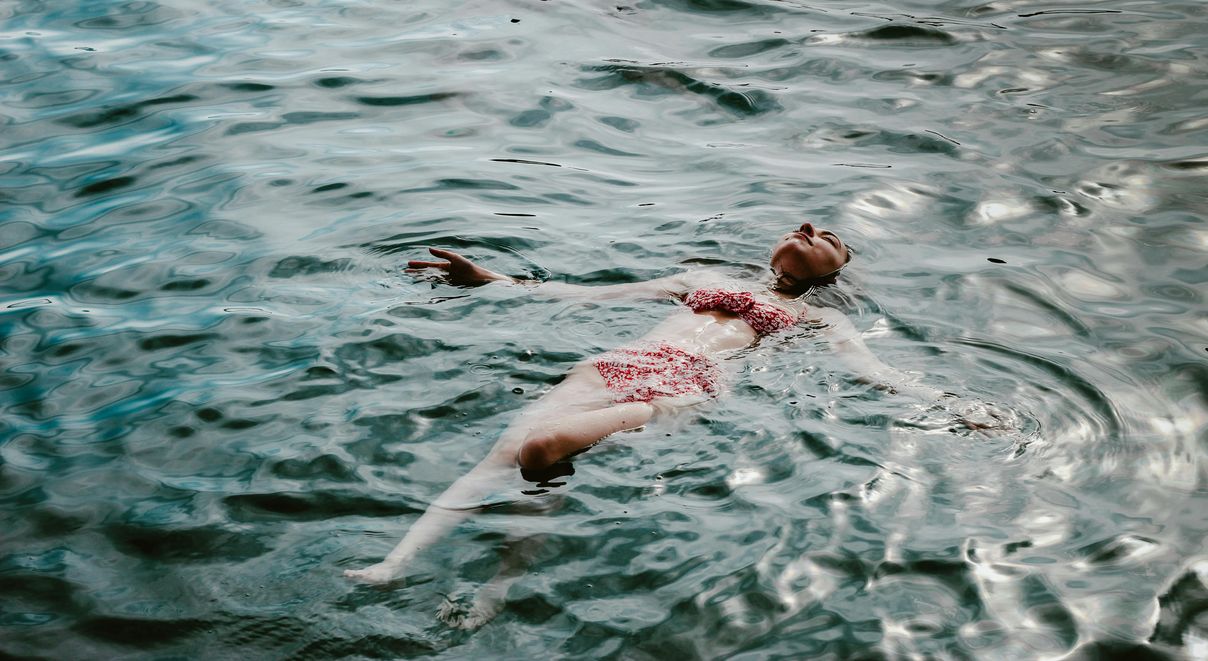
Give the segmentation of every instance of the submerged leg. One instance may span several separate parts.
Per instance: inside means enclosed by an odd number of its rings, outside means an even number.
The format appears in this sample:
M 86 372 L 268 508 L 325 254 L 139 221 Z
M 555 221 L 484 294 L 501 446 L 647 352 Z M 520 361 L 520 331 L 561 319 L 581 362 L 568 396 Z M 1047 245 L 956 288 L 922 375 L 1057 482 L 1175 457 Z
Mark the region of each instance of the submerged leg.
M 536 467 L 546 467 L 562 457 L 584 448 L 613 432 L 642 426 L 654 411 L 650 404 L 638 403 L 608 407 L 612 396 L 594 367 L 573 369 L 568 378 L 539 400 L 525 409 L 501 436 L 489 455 L 471 471 L 454 482 L 411 527 L 399 543 L 382 562 L 363 569 L 344 571 L 346 577 L 370 583 L 388 583 L 401 577 L 407 565 L 422 550 L 437 544 L 456 526 L 477 511 L 477 505 L 498 486 L 512 478 L 524 446 L 535 443 L 529 451 Z
M 515 467 L 508 462 L 500 461 L 498 456 L 491 455 L 468 473 L 454 482 L 424 513 L 411 527 L 399 543 L 382 562 L 359 570 L 347 570 L 343 573 L 346 577 L 369 583 L 381 584 L 390 582 L 400 578 L 407 564 L 422 550 L 436 544 L 453 528 L 476 511 L 476 503 L 489 494 Z
M 476 629 L 487 623 L 502 611 L 507 593 L 511 585 L 524 575 L 530 562 L 544 541 L 546 535 L 536 535 L 531 537 L 512 541 L 504 551 L 501 565 L 496 575 L 479 589 L 467 606 L 447 598 L 440 608 L 437 615 L 449 626 L 465 629 Z
M 517 460 L 521 467 L 532 470 L 546 468 L 560 459 L 586 448 L 615 432 L 637 428 L 649 421 L 655 411 L 652 405 L 645 402 L 632 402 L 601 409 L 568 415 L 534 427 L 527 436 L 517 455 Z

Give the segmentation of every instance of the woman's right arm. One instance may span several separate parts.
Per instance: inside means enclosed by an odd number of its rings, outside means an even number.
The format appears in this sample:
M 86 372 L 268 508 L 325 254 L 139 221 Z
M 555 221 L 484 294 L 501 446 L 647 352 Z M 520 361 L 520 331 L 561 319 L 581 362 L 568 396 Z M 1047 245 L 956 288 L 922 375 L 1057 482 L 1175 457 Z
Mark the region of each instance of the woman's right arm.
M 684 294 L 691 288 L 690 275 L 685 273 L 641 282 L 593 286 L 556 282 L 517 279 L 483 268 L 460 254 L 439 248 L 429 248 L 429 252 L 445 261 L 412 260 L 408 262 L 408 270 L 436 269 L 443 272 L 446 280 L 453 285 L 476 286 L 497 282 L 504 282 L 521 285 L 543 295 L 563 298 L 599 300 L 627 298 L 663 298 L 668 296 Z

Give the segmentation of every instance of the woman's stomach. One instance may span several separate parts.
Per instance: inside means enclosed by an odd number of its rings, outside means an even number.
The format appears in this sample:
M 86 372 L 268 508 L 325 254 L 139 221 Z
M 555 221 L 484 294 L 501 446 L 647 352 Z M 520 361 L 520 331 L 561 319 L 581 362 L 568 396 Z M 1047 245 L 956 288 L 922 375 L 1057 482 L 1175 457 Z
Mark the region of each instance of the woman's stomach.
M 747 347 L 756 339 L 757 335 L 746 322 L 735 316 L 724 312 L 703 312 L 697 313 L 684 309 L 672 314 L 641 338 L 638 342 L 664 342 L 690 352 L 705 355 L 713 355 Z

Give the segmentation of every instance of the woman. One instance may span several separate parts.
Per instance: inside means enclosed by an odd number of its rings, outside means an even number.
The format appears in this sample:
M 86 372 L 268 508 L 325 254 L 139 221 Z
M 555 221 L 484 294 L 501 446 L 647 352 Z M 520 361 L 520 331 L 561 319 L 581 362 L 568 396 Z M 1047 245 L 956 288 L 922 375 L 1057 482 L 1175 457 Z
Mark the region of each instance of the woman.
M 722 372 L 718 359 L 752 344 L 759 337 L 784 331 L 805 320 L 827 332 L 832 345 L 863 380 L 933 402 L 944 395 L 940 390 L 912 383 L 904 374 L 881 363 L 865 346 L 847 318 L 833 309 L 806 307 L 798 298 L 812 286 L 832 283 L 851 257 L 845 244 L 833 233 L 807 223 L 780 238 L 771 250 L 770 265 L 775 279 L 769 284 L 750 283 L 747 291 L 721 286 L 726 278 L 711 271 L 688 272 L 645 282 L 602 286 L 580 286 L 554 282 L 530 283 L 487 270 L 454 252 L 432 248 L 430 252 L 444 261 L 410 261 L 411 270 L 436 269 L 451 284 L 475 286 L 497 281 L 531 286 L 541 294 L 599 299 L 677 297 L 685 307 L 669 316 L 638 342 L 576 365 L 559 385 L 519 413 L 483 461 L 447 489 L 418 520 L 384 561 L 364 569 L 346 571 L 345 576 L 371 583 L 385 583 L 401 577 L 406 566 L 418 552 L 438 542 L 450 529 L 475 511 L 474 505 L 519 468 L 537 470 L 584 449 L 613 433 L 643 426 L 658 412 L 693 404 L 718 394 Z M 491 599 L 480 597 L 479 610 L 491 610 Z

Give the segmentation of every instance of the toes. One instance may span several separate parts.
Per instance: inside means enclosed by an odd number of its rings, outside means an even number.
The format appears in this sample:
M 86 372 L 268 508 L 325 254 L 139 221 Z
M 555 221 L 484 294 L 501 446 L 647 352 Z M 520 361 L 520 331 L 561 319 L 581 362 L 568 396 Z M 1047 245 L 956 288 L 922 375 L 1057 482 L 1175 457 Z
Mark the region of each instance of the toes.
M 389 567 L 372 566 L 367 568 L 358 570 L 345 570 L 343 575 L 348 578 L 366 583 L 375 584 L 383 584 L 391 582 L 394 578 L 394 573 Z
M 497 609 L 486 607 L 479 603 L 465 603 L 464 601 L 446 598 L 438 608 L 437 615 L 439 619 L 451 628 L 470 630 L 478 629 L 492 620 L 497 613 Z
M 455 628 L 462 628 L 466 615 L 464 606 L 452 600 L 447 599 L 439 606 L 437 615 L 439 619 L 448 626 Z

